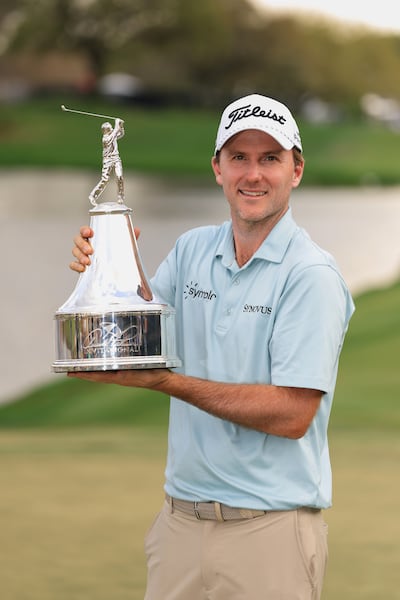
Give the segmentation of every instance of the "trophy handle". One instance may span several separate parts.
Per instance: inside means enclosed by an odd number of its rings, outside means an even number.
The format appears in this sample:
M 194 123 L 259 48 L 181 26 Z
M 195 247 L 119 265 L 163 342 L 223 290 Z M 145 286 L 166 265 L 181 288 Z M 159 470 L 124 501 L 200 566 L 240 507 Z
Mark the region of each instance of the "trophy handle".
M 126 215 L 128 230 L 134 255 L 137 269 L 139 274 L 140 280 L 137 291 L 138 295 L 144 299 L 149 302 L 153 300 L 153 294 L 143 269 L 142 262 L 140 257 L 135 235 L 131 220 L 129 214 Z

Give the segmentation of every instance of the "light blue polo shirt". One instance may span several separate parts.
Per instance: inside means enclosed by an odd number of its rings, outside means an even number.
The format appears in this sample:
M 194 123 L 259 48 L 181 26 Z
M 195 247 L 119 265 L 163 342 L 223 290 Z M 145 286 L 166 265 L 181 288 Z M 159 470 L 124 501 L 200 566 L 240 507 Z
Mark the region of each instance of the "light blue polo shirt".
M 171 398 L 168 452 L 165 489 L 172 497 L 196 501 L 217 501 L 235 507 L 271 510 L 284 510 L 302 506 L 325 508 L 331 505 L 331 472 L 327 436 L 327 429 L 336 379 L 340 349 L 355 305 L 332 257 L 318 247 L 294 221 L 289 209 L 248 263 L 239 269 L 235 259 L 231 223 L 194 229 L 181 236 L 167 258 L 160 266 L 152 282 L 154 293 L 176 308 L 178 352 L 184 364 L 180 371 L 188 375 L 221 382 L 258 383 L 318 389 L 324 392 L 320 407 L 305 436 L 298 440 L 264 434 L 215 417 L 178 399 Z

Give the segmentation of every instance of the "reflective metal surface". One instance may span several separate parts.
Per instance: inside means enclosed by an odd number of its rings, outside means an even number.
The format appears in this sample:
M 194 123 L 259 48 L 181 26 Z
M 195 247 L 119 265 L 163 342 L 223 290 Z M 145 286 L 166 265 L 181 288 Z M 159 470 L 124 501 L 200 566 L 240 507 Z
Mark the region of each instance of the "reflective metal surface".
M 155 298 L 143 269 L 130 217 L 131 209 L 120 203 L 104 203 L 92 208 L 90 224 L 95 233 L 92 244 L 94 250 L 91 266 L 82 273 L 72 294 L 55 314 L 56 360 L 53 364 L 54 372 L 176 367 L 182 364 L 176 355 L 175 340 L 175 311 Z
M 143 312 L 138 309 L 128 312 L 110 312 L 94 314 L 57 314 L 56 323 L 56 331 L 58 360 L 53 364 L 53 370 L 57 372 L 125 369 L 166 368 L 179 366 L 180 362 L 175 354 L 174 337 L 174 314 L 164 305 L 154 305 L 151 311 L 145 306 Z
M 90 226 L 95 233 L 91 241 L 94 250 L 91 260 L 92 264 L 80 275 L 76 287 L 68 299 L 55 313 L 55 334 L 56 358 L 52 366 L 54 372 L 127 369 L 167 368 L 180 366 L 181 362 L 176 354 L 175 335 L 175 310 L 155 297 L 143 269 L 131 219 L 131 209 L 124 204 L 123 195 L 122 165 L 118 166 L 120 160 L 115 140 L 104 139 L 104 135 L 111 136 L 111 124 L 104 124 L 102 141 L 104 146 L 112 142 L 112 162 L 107 150 L 103 157 L 102 180 L 89 196 L 94 208 L 90 210 Z M 96 200 L 103 190 L 113 166 L 117 180 L 118 201 L 97 204 Z M 116 119 L 115 136 L 123 137 L 123 121 Z

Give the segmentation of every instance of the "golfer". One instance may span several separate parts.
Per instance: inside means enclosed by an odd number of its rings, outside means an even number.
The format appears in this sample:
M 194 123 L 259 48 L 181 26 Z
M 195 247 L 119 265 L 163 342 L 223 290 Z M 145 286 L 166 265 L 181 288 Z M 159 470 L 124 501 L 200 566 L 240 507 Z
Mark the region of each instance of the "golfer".
M 164 504 L 145 538 L 148 578 L 145 600 L 319 600 L 327 561 L 327 529 L 321 512 L 331 506 L 331 471 L 327 434 L 341 347 L 355 306 L 333 257 L 316 245 L 294 221 L 290 206 L 291 191 L 301 183 L 304 167 L 301 138 L 295 120 L 286 105 L 268 97 L 254 94 L 236 100 L 222 112 L 211 167 L 230 207 L 230 220 L 218 226 L 201 227 L 182 235 L 151 281 L 155 294 L 176 308 L 177 345 L 184 366 L 175 370 L 130 370 L 72 374 L 85 379 L 158 390 L 171 396 Z M 75 240 L 73 270 L 81 272 L 90 265 L 92 229 L 84 226 Z

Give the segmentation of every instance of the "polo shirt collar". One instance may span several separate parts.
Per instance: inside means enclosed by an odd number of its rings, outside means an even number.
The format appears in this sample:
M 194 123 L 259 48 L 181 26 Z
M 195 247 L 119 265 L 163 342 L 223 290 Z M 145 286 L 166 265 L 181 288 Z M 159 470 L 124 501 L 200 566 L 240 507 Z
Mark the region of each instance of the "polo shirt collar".
M 279 263 L 282 261 L 297 226 L 292 216 L 293 215 L 290 206 L 288 210 L 275 226 L 258 249 L 248 264 L 255 259 L 260 259 L 272 262 Z M 232 227 L 232 222 L 227 222 L 224 228 L 224 234 L 216 250 L 216 256 L 222 256 L 222 265 L 228 268 L 232 266 L 236 260 L 234 251 Z

